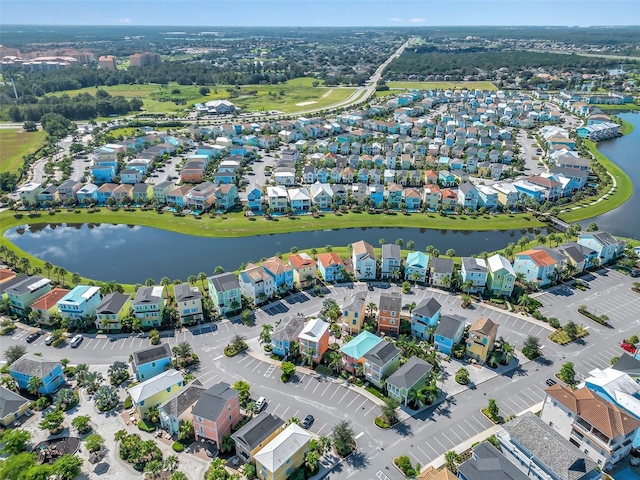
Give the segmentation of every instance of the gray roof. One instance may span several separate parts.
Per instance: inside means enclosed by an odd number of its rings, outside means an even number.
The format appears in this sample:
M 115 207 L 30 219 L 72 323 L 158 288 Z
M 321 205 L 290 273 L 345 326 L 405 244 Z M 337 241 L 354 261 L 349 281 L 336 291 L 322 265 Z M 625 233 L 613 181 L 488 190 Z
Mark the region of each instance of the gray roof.
M 167 344 L 160 344 L 160 345 L 147 348 L 139 351 L 133 352 L 133 365 L 134 371 L 137 366 L 152 362 L 163 358 L 172 357 L 171 347 Z
M 391 258 L 401 260 L 401 251 L 399 246 L 395 244 L 383 244 L 381 249 L 382 253 L 382 258 Z
M 282 341 L 287 340 L 292 341 L 297 339 L 304 326 L 304 319 L 301 317 L 286 315 L 274 329 L 270 336 L 272 340 Z
M 581 250 L 576 245 L 568 244 L 562 244 L 554 250 L 561 252 L 572 259 L 573 261 L 578 263 L 584 261 L 585 257 Z
M 400 312 L 402 308 L 402 298 L 400 294 L 394 293 L 389 294 L 381 294 L 379 304 L 379 310 L 392 311 L 396 312 Z
M 202 300 L 202 294 L 197 287 L 192 287 L 189 283 L 184 283 L 174 286 L 174 294 L 176 301 L 195 300 Z
M 350 296 L 349 303 L 344 306 L 343 310 L 353 312 L 360 312 L 365 304 L 367 296 L 366 292 L 358 292 Z
M 163 181 L 154 185 L 154 189 L 156 188 L 163 189 L 170 186 L 174 185 L 174 182 L 170 181 Z
M 10 286 L 5 288 L 5 292 L 20 295 L 27 292 L 39 287 L 41 284 L 50 283 L 50 280 L 39 276 L 20 276 L 21 280 L 20 282 L 14 283 Z
M 26 276 L 28 275 L 22 274 L 15 276 L 15 277 L 0 284 L 0 294 L 2 294 L 10 288 L 16 285 L 21 283 L 30 277 Z
M 42 378 L 44 378 L 52 372 L 56 367 L 60 365 L 59 361 L 48 360 L 42 357 L 38 357 L 27 354 L 17 360 L 9 366 L 9 371 L 14 372 L 21 373 L 30 377 L 36 376 Z
M 564 167 L 554 166 L 549 170 L 553 174 L 561 174 L 567 177 L 572 178 L 587 178 L 587 171 L 579 169 Z
M 160 407 L 168 414 L 178 418 L 199 399 L 202 393 L 205 392 L 205 389 L 199 380 L 195 379 L 162 404 Z
M 409 389 L 413 386 L 432 370 L 432 365 L 421 359 L 416 356 L 412 357 L 387 379 L 387 384 L 391 384 L 401 389 Z
M 212 276 L 208 278 L 209 282 L 212 283 L 217 293 L 218 292 L 222 292 L 229 291 L 235 289 L 239 289 L 240 287 L 237 277 L 232 273 L 224 273 Z
M 29 402 L 29 400 L 14 392 L 3 387 L 0 387 L 0 418 L 3 418 L 9 415 L 18 411 L 22 405 Z
M 527 412 L 505 424 L 503 428 L 508 432 L 511 437 L 554 472 L 563 480 L 578 480 L 586 473 L 592 471 L 597 465 L 576 447 L 531 412 Z
M 604 231 L 599 231 L 591 234 L 597 241 L 603 245 L 616 245 L 622 243 L 615 238 L 609 233 Z
M 448 339 L 453 339 L 461 324 L 465 324 L 465 319 L 457 315 L 441 315 L 438 325 L 435 330 L 435 334 Z
M 424 299 L 413 309 L 413 313 L 420 315 L 424 317 L 432 318 L 441 308 L 441 304 L 433 298 L 429 299 Z
M 71 179 L 68 179 L 59 185 L 58 189 L 72 188 L 73 187 L 79 184 L 79 182 Z
M 467 257 L 462 257 L 461 260 L 464 267 L 465 271 L 470 272 L 478 272 L 485 273 L 488 271 L 486 266 L 484 267 L 477 262 L 475 258 Z
M 474 190 L 476 190 L 475 186 L 469 182 L 468 182 L 460 184 L 459 186 L 459 190 L 465 194 L 466 194 Z
M 96 309 L 96 313 L 101 314 L 117 314 L 122 308 L 125 304 L 130 298 L 130 296 L 123 294 L 119 292 L 114 292 L 105 296 L 100 303 Z
M 544 251 L 545 252 L 549 254 L 555 261 L 555 262 L 559 264 L 562 263 L 568 259 L 566 255 L 554 249 L 549 248 L 545 246 L 537 246 L 532 248 L 532 250 Z
M 275 431 L 285 424 L 283 420 L 276 416 L 266 412 L 262 412 L 247 423 L 231 436 L 236 442 L 240 442 L 249 452 L 259 445 Z
M 137 291 L 133 303 L 136 305 L 140 304 L 151 303 L 156 304 L 160 299 L 160 297 L 153 295 L 154 287 L 140 287 Z
M 437 273 L 449 274 L 453 274 L 453 268 L 454 264 L 452 259 L 441 258 L 437 257 L 431 257 L 430 261 L 432 270 Z
M 219 382 L 211 387 L 201 394 L 197 402 L 192 410 L 192 414 L 203 418 L 209 420 L 213 421 L 217 420 L 228 402 L 234 398 L 237 399 L 238 395 L 236 391 L 231 389 L 230 385 L 225 382 Z
M 149 185 L 145 183 L 135 183 L 133 187 L 133 192 L 136 193 L 145 193 L 148 191 Z
M 458 471 L 468 480 L 528 480 L 529 477 L 492 445 L 487 442 L 483 442 L 473 447 L 473 456 L 458 467 Z
M 385 340 L 380 342 L 362 357 L 374 364 L 379 366 L 383 366 L 400 354 L 400 350 L 393 344 Z
M 630 374 L 636 375 L 640 375 L 640 361 L 631 355 L 623 353 L 612 367 L 613 369 Z

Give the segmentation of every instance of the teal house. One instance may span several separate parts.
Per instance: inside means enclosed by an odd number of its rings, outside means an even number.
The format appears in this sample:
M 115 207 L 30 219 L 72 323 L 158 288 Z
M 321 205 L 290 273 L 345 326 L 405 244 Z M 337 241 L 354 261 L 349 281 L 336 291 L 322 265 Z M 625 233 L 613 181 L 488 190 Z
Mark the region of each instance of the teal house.
M 51 290 L 51 283 L 50 279 L 37 276 L 31 276 L 23 279 L 22 281 L 15 283 L 5 290 L 10 306 L 12 312 L 19 315 L 24 315 L 28 308 L 39 298 Z
M 233 273 L 223 273 L 221 274 L 208 277 L 209 294 L 216 309 L 223 315 L 229 312 L 239 310 L 242 306 L 240 286 L 238 279 Z
M 144 381 L 158 375 L 172 366 L 172 354 L 170 346 L 166 343 L 155 346 L 134 352 L 132 356 L 132 369 L 138 381 Z
M 344 369 L 349 372 L 354 372 L 357 365 L 359 364 L 364 365 L 364 356 L 381 342 L 381 338 L 367 331 L 364 331 L 340 348 Z
M 61 363 L 56 361 L 48 360 L 42 357 L 38 357 L 30 355 L 24 355 L 9 366 L 9 373 L 17 383 L 19 388 L 23 390 L 28 390 L 29 382 L 31 378 L 37 377 L 42 380 L 42 385 L 39 390 L 39 394 L 51 394 L 58 390 L 65 381 Z

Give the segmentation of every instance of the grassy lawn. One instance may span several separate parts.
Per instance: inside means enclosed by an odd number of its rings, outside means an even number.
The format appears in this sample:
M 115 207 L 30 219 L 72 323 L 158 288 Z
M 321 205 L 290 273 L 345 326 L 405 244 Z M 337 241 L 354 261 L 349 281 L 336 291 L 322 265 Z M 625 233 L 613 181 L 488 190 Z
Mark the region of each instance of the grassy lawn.
M 23 156 L 34 152 L 40 148 L 45 142 L 47 135 L 45 131 L 30 132 L 26 132 L 16 129 L 2 129 L 0 132 L 0 172 L 12 172 L 17 173 L 18 169 L 23 165 Z
M 625 112 L 636 111 L 640 110 L 640 106 L 632 103 L 632 104 L 617 105 L 599 104 L 594 104 L 589 106 L 600 108 L 602 110 L 606 110 L 616 112 Z
M 616 179 L 617 185 L 614 191 L 599 203 L 568 212 L 562 213 L 558 217 L 567 222 L 574 222 L 593 217 L 614 209 L 621 205 L 630 198 L 633 192 L 633 185 L 630 179 L 621 168 L 611 161 L 597 150 L 597 144 L 591 141 L 585 140 L 585 144 L 594 156 L 607 170 Z
M 631 123 L 624 120 L 620 120 L 622 121 L 622 126 L 621 131 L 622 135 L 627 135 L 633 132 L 634 128 L 634 127 Z
M 487 81 L 452 82 L 425 82 L 413 81 L 415 82 L 407 81 L 391 81 L 386 84 L 392 89 L 452 89 L 450 90 L 459 89 L 474 89 L 478 88 L 482 90 L 489 90 L 494 91 L 498 89 L 491 82 Z

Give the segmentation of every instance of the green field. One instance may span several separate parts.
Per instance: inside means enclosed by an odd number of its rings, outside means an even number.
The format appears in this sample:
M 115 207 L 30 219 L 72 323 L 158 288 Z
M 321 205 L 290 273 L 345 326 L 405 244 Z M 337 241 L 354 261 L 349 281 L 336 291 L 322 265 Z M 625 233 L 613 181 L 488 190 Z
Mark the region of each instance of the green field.
M 329 87 L 313 87 L 312 83 L 319 80 L 311 78 L 298 78 L 281 85 L 247 85 L 238 87 L 221 85 L 210 87 L 211 93 L 205 96 L 200 95 L 199 87 L 170 84 L 166 87 L 157 84 L 104 86 L 100 88 L 112 95 L 132 98 L 136 97 L 143 100 L 145 111 L 149 113 L 176 112 L 191 108 L 196 103 L 203 103 L 211 100 L 228 99 L 244 110 L 254 111 L 277 110 L 287 113 L 294 113 L 312 109 L 326 107 L 346 99 L 354 92 L 355 88 Z M 51 93 L 57 96 L 65 94 L 72 96 L 84 93 L 95 95 L 96 87 Z M 177 105 L 173 100 L 184 101 L 186 105 Z M 171 93 L 178 89 L 180 93 Z
M 26 132 L 16 129 L 2 129 L 0 132 L 0 172 L 12 172 L 17 173 L 18 169 L 23 165 L 23 156 L 34 152 L 44 145 L 47 135 L 45 131 L 30 132 Z
M 390 81 L 386 84 L 392 89 L 421 89 L 425 90 L 432 89 L 450 90 L 459 89 L 477 89 L 494 91 L 498 89 L 491 82 L 487 81 L 452 82 L 441 82 L 397 81 Z

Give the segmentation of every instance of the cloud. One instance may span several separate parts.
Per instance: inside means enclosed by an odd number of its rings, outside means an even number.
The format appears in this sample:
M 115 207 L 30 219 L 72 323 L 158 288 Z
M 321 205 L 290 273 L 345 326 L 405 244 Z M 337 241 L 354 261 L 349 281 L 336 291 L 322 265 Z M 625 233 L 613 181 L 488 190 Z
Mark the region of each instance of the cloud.
M 402 18 L 396 17 L 392 17 L 388 19 L 391 22 L 402 22 L 403 20 Z
M 121 18 L 117 19 L 117 23 L 126 24 L 130 24 L 132 20 L 130 18 L 124 17 L 126 18 Z
M 425 18 L 417 17 L 416 18 L 412 18 L 408 21 L 411 23 L 416 23 L 414 24 L 421 23 L 425 23 L 426 21 L 426 19 Z

